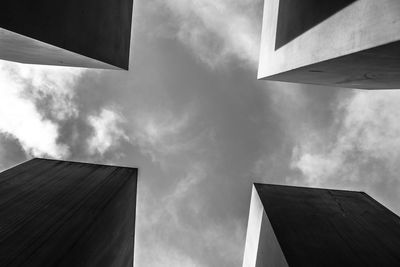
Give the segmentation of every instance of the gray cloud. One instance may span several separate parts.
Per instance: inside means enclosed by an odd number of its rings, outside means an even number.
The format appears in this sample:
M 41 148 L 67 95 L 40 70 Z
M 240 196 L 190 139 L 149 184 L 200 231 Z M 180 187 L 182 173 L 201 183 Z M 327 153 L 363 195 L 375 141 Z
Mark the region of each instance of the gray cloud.
M 45 66 L 38 65 L 20 64 L 5 61 L 1 61 L 0 82 L 1 86 L 0 93 L 0 132 L 3 138 L 3 145 L 7 146 L 16 142 L 16 149 L 24 151 L 24 158 L 41 156 L 65 159 L 72 157 L 82 159 L 96 152 L 103 154 L 118 144 L 120 138 L 124 138 L 123 131 L 119 127 L 120 118 L 115 111 L 105 106 L 93 106 L 86 109 L 82 108 L 81 102 L 78 97 L 76 88 L 83 78 L 89 75 L 100 75 L 100 71 L 76 68 Z M 93 114 L 100 108 L 98 117 Z M 79 145 L 79 154 L 76 153 Z
M 359 91 L 350 96 L 340 97 L 335 110 L 335 120 L 327 130 L 332 134 L 327 134 L 323 131 L 311 127 L 303 136 L 293 150 L 291 167 L 300 170 L 304 178 L 301 183 L 317 186 L 342 187 L 358 190 L 365 190 L 384 202 L 391 207 L 398 211 L 397 203 L 399 199 L 397 196 L 400 191 L 400 181 L 397 176 L 399 170 L 398 163 L 400 159 L 399 148 L 400 143 L 399 104 L 400 93 L 395 90 L 392 91 Z
M 200 1 L 174 0 L 160 1 L 160 5 L 167 7 L 170 11 L 176 20 L 177 27 L 176 34 L 179 40 L 192 49 L 195 55 L 202 61 L 212 67 L 220 67 L 226 64 L 232 59 L 238 60 L 253 67 L 257 64 L 258 60 L 259 46 L 259 37 L 261 21 L 261 9 L 262 1 L 242 1 L 238 2 L 229 0 L 219 1 L 206 0 Z

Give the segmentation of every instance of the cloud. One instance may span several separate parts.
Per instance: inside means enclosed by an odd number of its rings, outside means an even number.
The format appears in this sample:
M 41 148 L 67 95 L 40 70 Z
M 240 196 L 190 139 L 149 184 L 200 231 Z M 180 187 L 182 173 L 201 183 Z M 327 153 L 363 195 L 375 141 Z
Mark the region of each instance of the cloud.
M 398 163 L 400 159 L 400 91 L 358 91 L 350 97 L 342 98 L 335 111 L 335 121 L 328 131 L 318 131 L 311 129 L 305 133 L 293 150 L 291 166 L 294 170 L 299 170 L 305 179 L 303 183 L 316 186 L 320 185 L 353 187 L 358 189 L 367 187 L 393 185 L 392 190 L 399 190 L 399 181 L 397 177 L 400 170 Z
M 103 155 L 107 151 L 111 149 L 119 144 L 121 140 L 129 140 L 128 136 L 125 134 L 125 130 L 121 126 L 121 124 L 125 123 L 125 119 L 115 110 L 111 108 L 103 108 L 98 115 L 92 115 L 88 117 L 88 122 L 93 128 L 93 134 L 88 140 L 88 150 L 91 155 L 97 153 Z
M 172 157 L 183 158 L 189 158 L 190 154 L 195 152 L 199 153 L 203 150 L 199 145 L 206 140 L 212 139 L 212 134 L 209 129 L 197 129 L 195 122 L 197 116 L 195 111 L 189 107 L 180 114 L 166 110 L 162 110 L 151 112 L 144 112 L 136 113 L 131 119 L 131 127 L 129 136 L 132 143 L 140 148 L 143 154 L 150 156 L 153 162 L 157 162 L 164 166 L 167 164 L 172 164 Z
M 201 267 L 205 266 L 197 261 L 178 250 L 170 246 L 164 244 L 160 245 L 158 242 L 154 242 L 154 244 L 146 250 L 147 254 L 151 254 L 153 257 L 146 256 L 148 257 L 141 257 L 141 263 L 140 261 L 141 266 L 164 267 L 164 266 L 185 267 Z M 151 253 L 148 252 L 151 251 Z
M 160 2 L 166 6 L 176 19 L 178 25 L 177 36 L 184 44 L 191 48 L 199 59 L 212 67 L 223 64 L 232 59 L 236 59 L 253 67 L 257 65 L 258 60 L 261 20 L 262 1 L 257 0 L 253 1 L 248 0 L 242 1 L 224 0 L 220 1 L 206 0 L 201 1 L 191 0 L 169 0 Z
M 204 204 L 208 196 L 199 192 L 200 185 L 209 181 L 211 173 L 208 166 L 198 162 L 184 167 L 185 171 L 184 175 L 171 180 L 172 185 L 163 196 L 154 195 L 152 188 L 141 186 L 139 201 L 143 204 L 138 207 L 138 230 L 137 242 L 142 245 L 136 249 L 136 258 L 145 266 L 231 266 L 240 262 L 242 249 L 241 245 L 244 238 L 244 233 L 241 223 L 235 219 L 222 222 L 205 217 L 206 212 Z
M 85 69 L 52 66 L 9 63 L 5 63 L 11 75 L 25 85 L 24 95 L 36 102 L 37 105 L 41 112 L 46 112 L 53 118 L 59 120 L 64 120 L 70 117 L 74 117 L 78 116 L 78 108 L 76 107 L 74 99 L 75 95 L 75 86 L 79 79 L 85 71 Z
M 140 193 L 139 198 L 142 204 L 138 208 L 138 227 L 142 227 L 138 231 L 138 241 L 143 246 L 136 248 L 137 259 L 140 259 L 140 263 L 146 266 L 202 266 L 199 261 L 192 257 L 180 247 L 180 243 L 184 242 L 185 238 L 173 238 L 173 236 L 187 237 L 190 232 L 186 223 L 182 221 L 180 212 L 189 208 L 189 212 L 194 212 L 193 205 L 197 203 L 196 199 L 190 197 L 191 193 L 195 190 L 195 186 L 206 178 L 206 170 L 201 166 L 197 164 L 188 167 L 184 176 L 175 181 L 176 185 L 172 187 L 173 190 L 159 198 L 152 193 L 152 188 L 142 187 Z M 147 212 L 152 209 L 151 213 Z
M 164 200 L 166 205 L 164 206 L 176 223 L 179 223 L 179 217 L 177 217 L 179 211 L 178 209 L 180 202 L 185 201 L 185 206 L 189 207 L 191 211 L 197 214 L 199 213 L 199 207 L 195 205 L 196 201 L 188 199 L 192 190 L 195 190 L 195 187 L 207 177 L 207 173 L 205 167 L 198 164 L 194 164 L 194 165 L 190 167 L 186 174 L 183 178 L 179 180 L 175 187 L 173 192 L 166 196 Z
M 58 143 L 59 131 L 59 125 L 50 118 L 61 119 L 72 116 L 77 112 L 72 103 L 73 92 L 69 91 L 74 85 L 82 70 L 66 68 L 56 68 L 52 67 L 27 65 L 1 61 L 0 66 L 0 132 L 10 138 L 16 139 L 19 142 L 26 154 L 33 156 L 48 156 L 60 158 L 67 157 L 69 153 L 68 146 Z
M 142 114 L 136 118 L 136 126 L 135 139 L 144 150 L 153 155 L 155 150 L 156 151 L 162 154 L 168 154 L 175 153 L 181 150 L 183 145 L 175 139 L 188 125 L 189 118 L 189 114 L 185 113 L 184 115 L 180 116 L 168 112 L 161 114 Z

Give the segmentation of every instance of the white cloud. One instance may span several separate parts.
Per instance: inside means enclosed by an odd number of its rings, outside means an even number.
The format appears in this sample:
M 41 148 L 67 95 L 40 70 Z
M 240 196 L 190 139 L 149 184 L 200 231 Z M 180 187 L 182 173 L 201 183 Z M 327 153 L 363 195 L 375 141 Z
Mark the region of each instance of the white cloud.
M 255 67 L 258 61 L 259 46 L 261 19 L 259 11 L 263 2 L 258 0 L 253 1 L 247 0 L 243 1 L 223 0 L 219 1 L 207 0 L 198 1 L 196 0 L 168 0 L 162 2 L 175 16 L 179 25 L 178 30 L 178 38 L 185 44 L 190 47 L 201 60 L 213 67 L 234 58 Z
M 3 69 L 7 69 L 9 75 L 20 83 L 25 85 L 23 94 L 32 101 L 36 101 L 37 105 L 48 112 L 56 119 L 63 120 L 69 117 L 76 117 L 79 113 L 74 101 L 75 93 L 75 85 L 77 81 L 85 71 L 85 69 L 64 67 L 39 65 L 20 64 L 8 62 L 2 62 Z
M 306 183 L 310 185 L 323 185 L 350 184 L 363 181 L 367 183 L 383 183 L 392 181 L 400 169 L 398 162 L 400 158 L 400 91 L 363 91 L 355 93 L 351 98 L 343 100 L 336 110 L 336 124 L 332 126 L 332 131 L 336 131 L 335 135 L 329 137 L 317 132 L 313 131 L 304 135 L 300 142 L 293 151 L 292 168 L 300 170 L 306 178 Z
M 122 139 L 129 140 L 124 130 L 120 125 L 126 121 L 124 119 L 117 111 L 110 108 L 103 108 L 98 115 L 92 115 L 88 117 L 88 122 L 94 128 L 94 133 L 88 141 L 88 147 L 89 153 L 93 154 L 98 153 L 102 155 L 107 151 L 112 148 L 118 145 Z
M 60 158 L 68 156 L 69 151 L 67 146 L 57 142 L 59 135 L 59 128 L 57 124 L 44 116 L 38 105 L 38 102 L 50 96 L 54 96 L 50 102 L 50 112 L 54 112 L 56 118 L 63 118 L 71 115 L 74 111 L 67 98 L 62 96 L 71 96 L 71 93 L 66 91 L 74 86 L 75 80 L 80 74 L 81 70 L 72 70 L 68 68 L 52 68 L 44 66 L 27 65 L 1 61 L 0 64 L 0 132 L 17 140 L 21 145 L 27 154 L 35 156 L 41 156 L 45 155 Z

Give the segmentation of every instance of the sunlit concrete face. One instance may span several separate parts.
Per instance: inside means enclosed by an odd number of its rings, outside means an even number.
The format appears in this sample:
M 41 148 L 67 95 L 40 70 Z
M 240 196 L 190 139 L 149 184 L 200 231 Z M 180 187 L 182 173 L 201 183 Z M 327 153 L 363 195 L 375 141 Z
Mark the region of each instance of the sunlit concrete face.
M 255 187 L 253 186 L 251 198 L 250 208 L 247 232 L 245 250 L 243 260 L 243 267 L 263 267 L 267 266 L 276 267 L 287 267 L 288 265 L 272 228 L 271 224 L 265 211 L 259 196 Z
M 336 1 L 322 0 L 272 0 L 265 1 L 258 78 L 269 80 L 299 83 L 366 89 L 383 89 L 400 88 L 400 1 L 394 0 L 340 0 Z
M 59 1 L 43 0 L 32 1 L 16 0 L 3 3 L 0 13 L 0 59 L 24 63 L 94 68 L 111 69 L 128 69 L 129 61 L 133 0 L 117 0 L 113 1 L 103 0 L 63 0 Z
M 266 184 L 254 184 L 252 193 L 247 232 L 245 251 L 243 259 L 243 267 L 324 266 L 328 267 L 345 266 L 400 266 L 400 258 L 398 254 L 400 247 L 400 218 L 375 200 L 363 192 L 274 185 Z

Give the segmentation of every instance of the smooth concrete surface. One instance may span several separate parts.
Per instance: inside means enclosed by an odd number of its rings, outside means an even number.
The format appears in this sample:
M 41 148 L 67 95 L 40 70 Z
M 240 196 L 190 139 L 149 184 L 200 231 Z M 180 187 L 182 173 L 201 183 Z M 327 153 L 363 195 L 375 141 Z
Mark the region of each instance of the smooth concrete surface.
M 248 226 L 247 230 L 245 250 L 243 260 L 243 267 L 263 267 L 267 266 L 274 267 L 287 267 L 288 265 L 269 221 L 267 214 L 266 214 L 256 189 L 253 184 L 250 207 Z
M 400 266 L 400 218 L 392 212 L 363 192 L 311 188 L 263 184 L 255 184 L 255 188 L 271 226 L 261 227 L 260 239 L 265 238 L 271 239 L 273 245 L 275 236 L 288 265 L 289 266 L 323 266 L 327 267 L 346 266 Z M 262 257 L 263 264 L 256 267 L 277 266 L 283 266 L 278 263 L 264 262 L 269 259 L 262 254 L 259 247 L 257 253 L 257 258 Z M 267 252 L 274 251 L 268 247 Z M 269 234 L 272 229 L 274 235 Z
M 279 8 L 276 37 L 275 51 L 302 34 L 308 30 L 322 22 L 334 14 L 338 12 L 357 0 L 336 0 L 332 1 L 314 0 L 279 0 Z
M 110 68 L 128 69 L 129 61 L 133 0 L 60 0 L 56 1 L 48 0 L 15 0 L 3 2 L 0 12 L 0 28 L 28 37 L 41 43 L 32 42 L 18 38 L 11 38 L 0 34 L 0 50 L 3 51 L 0 56 L 7 55 L 5 59 L 34 64 L 46 64 L 57 65 L 62 61 L 61 65 Z M 64 50 L 61 55 L 57 55 L 60 49 Z M 79 61 L 76 54 L 83 56 Z M 39 55 L 47 59 L 40 60 Z M 15 42 L 10 46 L 10 40 Z M 50 44 L 50 48 L 43 44 Z M 30 46 L 32 50 L 26 51 Z M 99 65 L 99 61 L 105 63 Z M 84 64 L 74 64 L 80 62 Z
M 400 89 L 400 42 L 397 42 L 370 49 L 329 60 L 309 65 L 290 71 L 274 75 L 265 79 L 269 80 L 310 84 L 317 84 L 350 88 L 371 89 Z
M 0 266 L 47 267 L 60 266 L 95 267 L 122 267 L 133 266 L 135 215 L 137 180 L 138 169 L 134 168 L 121 167 L 44 159 L 34 159 L 0 173 Z
M 63 49 L 13 32 L 0 28 L 0 59 L 21 63 L 34 64 L 47 65 L 68 66 L 89 68 L 112 69 L 120 69 L 114 66 L 88 57 Z
M 268 266 L 275 267 L 287 267 L 289 266 L 284 255 L 273 229 L 268 217 L 264 210 L 263 214 L 260 232 L 260 237 L 258 247 L 257 259 L 256 263 L 256 267 L 264 267 Z
M 245 247 L 243 259 L 243 267 L 255 267 L 257 259 L 258 247 L 260 236 L 260 232 L 263 214 L 264 210 L 260 199 L 259 198 L 258 194 L 253 184 L 253 186 L 250 205 L 249 216 L 247 227 L 247 230 Z
M 400 0 L 368 0 L 346 1 L 335 7 L 325 14 L 324 20 L 316 24 L 318 18 L 305 23 L 297 32 L 298 36 L 288 33 L 283 46 L 276 49 L 277 41 L 278 21 L 287 18 L 294 9 L 288 9 L 287 14 L 280 13 L 280 0 L 265 1 L 258 78 L 263 79 L 290 82 L 365 89 L 391 89 L 400 88 L 400 83 L 398 77 L 400 73 L 398 59 L 400 48 Z M 304 15 L 299 14 L 296 20 L 301 20 Z M 333 2 L 328 0 L 322 0 L 319 2 L 329 3 Z M 279 35 L 286 29 L 281 27 Z M 287 21 L 287 26 L 294 22 Z M 295 2 L 299 0 L 283 0 Z

